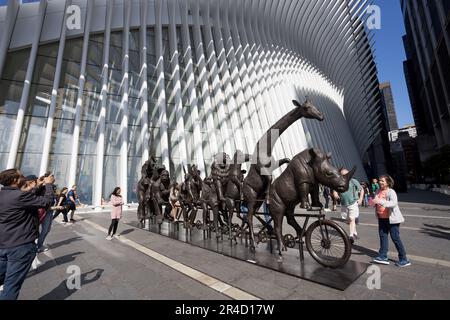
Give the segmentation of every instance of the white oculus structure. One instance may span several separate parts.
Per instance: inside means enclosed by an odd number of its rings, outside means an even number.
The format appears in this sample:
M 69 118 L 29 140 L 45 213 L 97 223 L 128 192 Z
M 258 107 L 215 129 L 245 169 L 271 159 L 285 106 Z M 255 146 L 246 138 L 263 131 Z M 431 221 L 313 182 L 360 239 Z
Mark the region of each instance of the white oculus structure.
M 197 164 L 203 175 L 208 174 L 213 155 L 221 150 L 231 155 L 238 149 L 251 154 L 255 143 L 269 127 L 293 108 L 292 99 L 303 102 L 306 95 L 325 116 L 324 122 L 302 119 L 290 127 L 279 139 L 275 148 L 275 158 L 292 157 L 306 148 L 313 146 L 332 153 L 334 166 L 359 167 L 355 177 L 366 179 L 361 159 L 381 129 L 377 72 L 372 53 L 372 37 L 364 22 L 367 1 L 357 0 L 128 0 L 43 0 L 30 3 L 10 0 L 0 11 L 0 170 L 17 166 L 26 174 L 41 174 L 50 170 L 56 175 L 59 187 L 77 184 L 80 201 L 98 206 L 119 185 L 128 204 L 137 201 L 136 188 L 143 162 L 153 153 L 179 182 L 183 175 L 182 165 Z M 78 17 L 80 29 L 75 28 Z

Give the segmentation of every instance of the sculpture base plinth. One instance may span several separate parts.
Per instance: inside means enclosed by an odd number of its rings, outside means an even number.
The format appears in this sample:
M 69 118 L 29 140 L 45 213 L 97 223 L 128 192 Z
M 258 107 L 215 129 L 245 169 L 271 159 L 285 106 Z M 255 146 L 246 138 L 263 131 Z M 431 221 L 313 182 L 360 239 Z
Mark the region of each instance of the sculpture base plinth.
M 273 251 L 271 254 L 270 243 L 260 243 L 253 253 L 247 245 L 248 241 L 244 239 L 237 239 L 237 243 L 233 240 L 228 240 L 228 234 L 216 239 L 216 233 L 195 228 L 188 230 L 182 226 L 164 221 L 161 225 L 155 224 L 151 224 L 145 230 L 177 240 L 243 261 L 296 277 L 343 291 L 361 276 L 368 269 L 369 264 L 351 260 L 344 266 L 335 269 L 323 267 L 312 258 L 306 250 L 304 254 L 304 261 L 300 263 L 299 252 L 298 248 L 292 248 L 287 251 L 283 252 L 283 261 L 278 263 L 278 254 L 276 248 L 276 241 L 272 240 Z M 128 223 L 135 227 L 139 227 L 139 223 L 135 222 Z

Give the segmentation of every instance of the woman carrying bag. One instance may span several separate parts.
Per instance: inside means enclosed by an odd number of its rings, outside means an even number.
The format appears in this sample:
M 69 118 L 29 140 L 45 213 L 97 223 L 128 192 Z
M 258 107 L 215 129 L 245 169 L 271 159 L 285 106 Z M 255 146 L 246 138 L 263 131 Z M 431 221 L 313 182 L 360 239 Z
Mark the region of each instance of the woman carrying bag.
M 388 265 L 389 261 L 387 256 L 389 244 L 388 236 L 390 233 L 391 238 L 395 245 L 398 252 L 399 261 L 394 264 L 399 267 L 405 267 L 411 265 L 410 261 L 407 258 L 405 249 L 400 237 L 400 224 L 404 222 L 405 220 L 399 208 L 397 196 L 396 192 L 392 189 L 394 185 L 394 180 L 388 175 L 382 175 L 379 180 L 380 188 L 372 202 L 375 206 L 379 224 L 380 249 L 379 254 L 372 262 L 375 263 Z

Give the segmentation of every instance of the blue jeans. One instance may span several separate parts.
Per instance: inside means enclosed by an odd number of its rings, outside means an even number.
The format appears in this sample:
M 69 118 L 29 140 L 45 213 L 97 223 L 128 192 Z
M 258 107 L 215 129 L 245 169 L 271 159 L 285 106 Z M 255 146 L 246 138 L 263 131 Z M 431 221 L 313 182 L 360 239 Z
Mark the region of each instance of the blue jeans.
M 47 236 L 51 229 L 53 219 L 53 215 L 52 211 L 47 211 L 46 215 L 41 225 L 41 229 L 37 244 L 37 248 L 38 250 L 42 249 L 45 240 Z
M 400 238 L 400 224 L 390 224 L 389 219 L 378 219 L 379 223 L 379 230 L 380 244 L 379 257 L 383 259 L 387 259 L 387 255 L 389 246 L 388 234 L 390 234 L 392 241 L 393 241 L 398 252 L 400 262 L 407 260 L 406 252 L 402 242 Z
M 271 221 L 271 216 L 269 212 L 269 209 L 265 201 L 263 204 L 263 207 L 264 215 L 266 223 L 269 223 L 270 219 Z M 241 205 L 240 208 L 240 210 L 244 217 L 244 219 L 246 219 L 248 214 L 248 209 L 245 205 Z M 271 231 L 272 225 L 272 220 L 268 226 L 268 230 Z
M 19 246 L 5 249 L 0 249 L 0 285 L 4 285 L 3 291 L 0 295 L 0 300 L 16 300 L 18 296 L 23 283 L 31 267 L 33 261 L 36 255 L 36 246 L 34 242 L 30 242 Z

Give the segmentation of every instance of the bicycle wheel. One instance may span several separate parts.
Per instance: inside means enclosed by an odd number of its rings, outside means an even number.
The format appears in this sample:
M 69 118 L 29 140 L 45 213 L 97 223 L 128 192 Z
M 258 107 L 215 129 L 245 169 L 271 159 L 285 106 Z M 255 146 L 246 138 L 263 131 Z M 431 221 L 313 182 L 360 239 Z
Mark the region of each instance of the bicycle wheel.
M 305 239 L 307 250 L 316 261 L 322 265 L 327 267 L 336 268 L 346 264 L 350 257 L 351 253 L 351 245 L 347 235 L 343 229 L 340 226 L 333 222 L 328 220 L 323 220 L 321 221 L 316 221 L 309 226 L 306 232 Z

